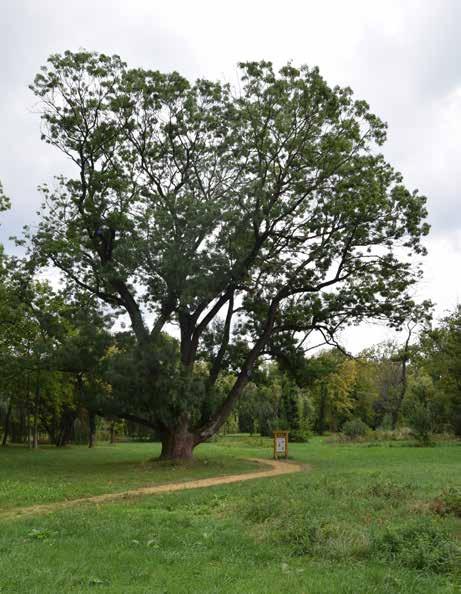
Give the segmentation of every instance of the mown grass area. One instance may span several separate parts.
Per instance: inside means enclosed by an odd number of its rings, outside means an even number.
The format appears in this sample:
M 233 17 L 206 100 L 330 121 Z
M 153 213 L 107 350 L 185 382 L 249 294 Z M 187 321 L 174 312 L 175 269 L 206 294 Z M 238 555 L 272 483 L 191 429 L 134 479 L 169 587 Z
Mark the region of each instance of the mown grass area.
M 233 456 L 224 449 L 210 448 L 197 451 L 196 460 L 181 465 L 157 461 L 160 451 L 160 445 L 149 443 L 120 443 L 115 445 L 100 444 L 91 450 L 83 446 L 72 446 L 60 449 L 49 446 L 43 446 L 34 451 L 23 447 L 10 446 L 6 448 L 0 448 L 0 512 L 16 507 L 47 503 L 106 493 L 118 492 L 141 486 L 160 484 L 176 481 L 184 481 L 253 470 L 258 466 L 253 462 Z
M 428 449 L 385 444 L 379 446 L 328 444 L 317 438 L 308 444 L 291 444 L 291 457 L 313 466 L 309 472 L 224 486 L 66 510 L 49 515 L 0 522 L 0 593 L 87 593 L 92 592 L 130 594 L 260 593 L 275 594 L 452 594 L 461 592 L 459 547 L 461 534 L 461 520 L 453 513 L 439 516 L 430 503 L 449 487 L 454 494 L 461 486 L 461 445 L 448 443 Z M 238 457 L 270 457 L 268 442 L 246 438 L 226 438 L 220 443 L 201 446 L 198 455 L 230 466 Z M 117 444 L 117 448 L 129 458 L 138 446 Z M 190 469 L 171 470 L 178 479 Z M 21 479 L 29 489 L 26 471 Z M 13 453 L 17 464 L 22 460 L 19 454 Z M 117 472 L 127 471 L 121 464 Z

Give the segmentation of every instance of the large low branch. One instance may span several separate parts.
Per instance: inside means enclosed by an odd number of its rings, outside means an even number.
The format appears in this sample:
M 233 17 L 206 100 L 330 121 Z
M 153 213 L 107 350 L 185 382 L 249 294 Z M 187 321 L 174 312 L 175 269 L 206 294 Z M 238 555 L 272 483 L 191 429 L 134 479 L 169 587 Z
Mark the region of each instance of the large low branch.
M 118 292 L 120 299 L 130 318 L 132 326 L 138 342 L 145 343 L 149 337 L 149 333 L 144 323 L 144 320 L 139 306 L 127 286 L 122 280 L 115 279 L 111 281 L 111 283 L 114 289 Z
M 272 330 L 281 298 L 278 296 L 271 302 L 263 331 L 248 355 L 234 384 L 226 398 L 210 421 L 198 430 L 198 442 L 205 441 L 215 434 L 224 423 L 249 380 L 251 372 L 257 360 L 268 341 L 271 335 Z
M 99 416 L 104 417 L 108 417 L 113 416 L 145 426 L 146 426 L 154 430 L 158 428 L 155 423 L 133 414 L 124 412 L 119 412 L 111 414 L 109 412 L 102 410 L 93 411 Z

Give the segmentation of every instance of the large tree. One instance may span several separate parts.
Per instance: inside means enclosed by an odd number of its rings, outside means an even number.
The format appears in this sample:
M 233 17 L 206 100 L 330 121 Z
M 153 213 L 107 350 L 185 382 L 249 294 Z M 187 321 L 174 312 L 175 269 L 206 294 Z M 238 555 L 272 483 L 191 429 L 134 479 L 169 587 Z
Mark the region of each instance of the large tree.
M 368 318 L 384 318 L 397 326 L 413 305 L 406 291 L 419 274 L 411 261 L 424 252 L 419 239 L 427 233 L 425 198 L 404 188 L 401 176 L 385 160 L 378 150 L 385 140 L 385 124 L 370 112 L 366 102 L 355 100 L 349 88 L 330 87 L 315 68 L 286 66 L 275 72 L 270 62 L 240 64 L 241 82 L 238 94 L 222 83 L 201 80 L 191 83 L 179 74 L 128 68 L 118 56 L 68 52 L 51 56 L 31 87 L 42 103 L 43 138 L 67 155 L 75 165 L 75 178 L 59 178 L 55 188 L 44 187 L 44 207 L 39 227 L 31 246 L 38 263 L 52 262 L 69 280 L 129 316 L 137 344 L 137 360 L 146 382 L 141 407 L 128 404 L 124 414 L 154 428 L 162 436 L 163 457 L 190 457 L 195 446 L 209 438 L 222 426 L 249 380 L 250 374 L 271 341 L 292 341 L 316 328 L 329 341 L 339 327 Z M 214 389 L 218 378 L 232 358 L 236 380 L 224 396 Z M 198 362 L 204 337 L 211 332 L 215 338 L 205 371 Z M 164 335 L 170 324 L 177 324 L 179 337 L 177 353 Z

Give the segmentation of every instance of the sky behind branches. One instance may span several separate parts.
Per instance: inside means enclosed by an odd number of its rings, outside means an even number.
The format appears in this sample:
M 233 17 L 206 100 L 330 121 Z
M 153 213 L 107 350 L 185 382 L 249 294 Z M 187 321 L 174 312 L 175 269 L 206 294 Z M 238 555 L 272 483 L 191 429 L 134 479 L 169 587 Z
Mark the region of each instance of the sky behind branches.
M 0 241 L 11 251 L 10 235 L 19 234 L 23 225 L 33 223 L 40 203 L 38 184 L 52 181 L 53 175 L 71 172 L 70 165 L 58 151 L 40 141 L 40 120 L 34 98 L 28 87 L 40 67 L 51 53 L 84 49 L 119 54 L 131 67 L 139 66 L 166 71 L 176 70 L 192 79 L 198 77 L 216 78 L 237 85 L 237 62 L 264 59 L 281 65 L 290 60 L 295 64 L 318 65 L 328 83 L 351 86 L 357 97 L 367 100 L 374 112 L 389 124 L 388 141 L 383 148 L 384 155 L 404 176 L 407 188 L 417 188 L 428 197 L 429 219 L 433 229 L 426 243 L 429 253 L 424 262 L 425 278 L 415 290 L 416 297 L 432 299 L 437 305 L 436 312 L 439 316 L 456 305 L 461 297 L 461 214 L 459 193 L 461 184 L 461 2 L 457 0 L 387 0 L 259 1 L 157 0 L 2 0 L 0 20 L 0 66 L 1 82 L 0 105 L 1 138 L 0 149 L 0 178 L 12 203 L 12 210 L 1 218 Z M 391 334 L 381 328 L 368 326 L 346 331 L 343 338 L 345 346 L 355 352 Z

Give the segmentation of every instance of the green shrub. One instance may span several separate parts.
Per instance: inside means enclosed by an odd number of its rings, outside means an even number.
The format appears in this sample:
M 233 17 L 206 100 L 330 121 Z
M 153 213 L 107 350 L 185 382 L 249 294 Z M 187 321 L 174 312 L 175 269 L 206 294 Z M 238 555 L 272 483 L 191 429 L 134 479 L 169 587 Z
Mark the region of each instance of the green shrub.
M 392 415 L 388 413 L 383 416 L 382 420 L 378 429 L 382 431 L 389 432 L 393 430 L 393 426 Z
M 307 430 L 301 429 L 297 429 L 299 430 L 291 430 L 289 433 L 289 441 L 293 442 L 294 443 L 307 443 L 312 436 L 311 432 Z
M 421 445 L 430 445 L 432 433 L 433 431 L 434 417 L 432 410 L 429 404 L 421 402 L 415 402 L 407 408 L 407 419 L 413 435 Z
M 448 573 L 457 567 L 460 560 L 460 548 L 444 528 L 434 521 L 424 520 L 397 527 L 393 526 L 388 528 L 385 532 L 376 536 L 372 539 L 371 554 L 384 562 L 394 562 L 401 566 L 419 570 L 431 571 L 437 573 Z
M 358 418 L 356 418 L 346 422 L 343 426 L 342 431 L 349 439 L 356 439 L 365 437 L 370 431 L 368 425 Z

